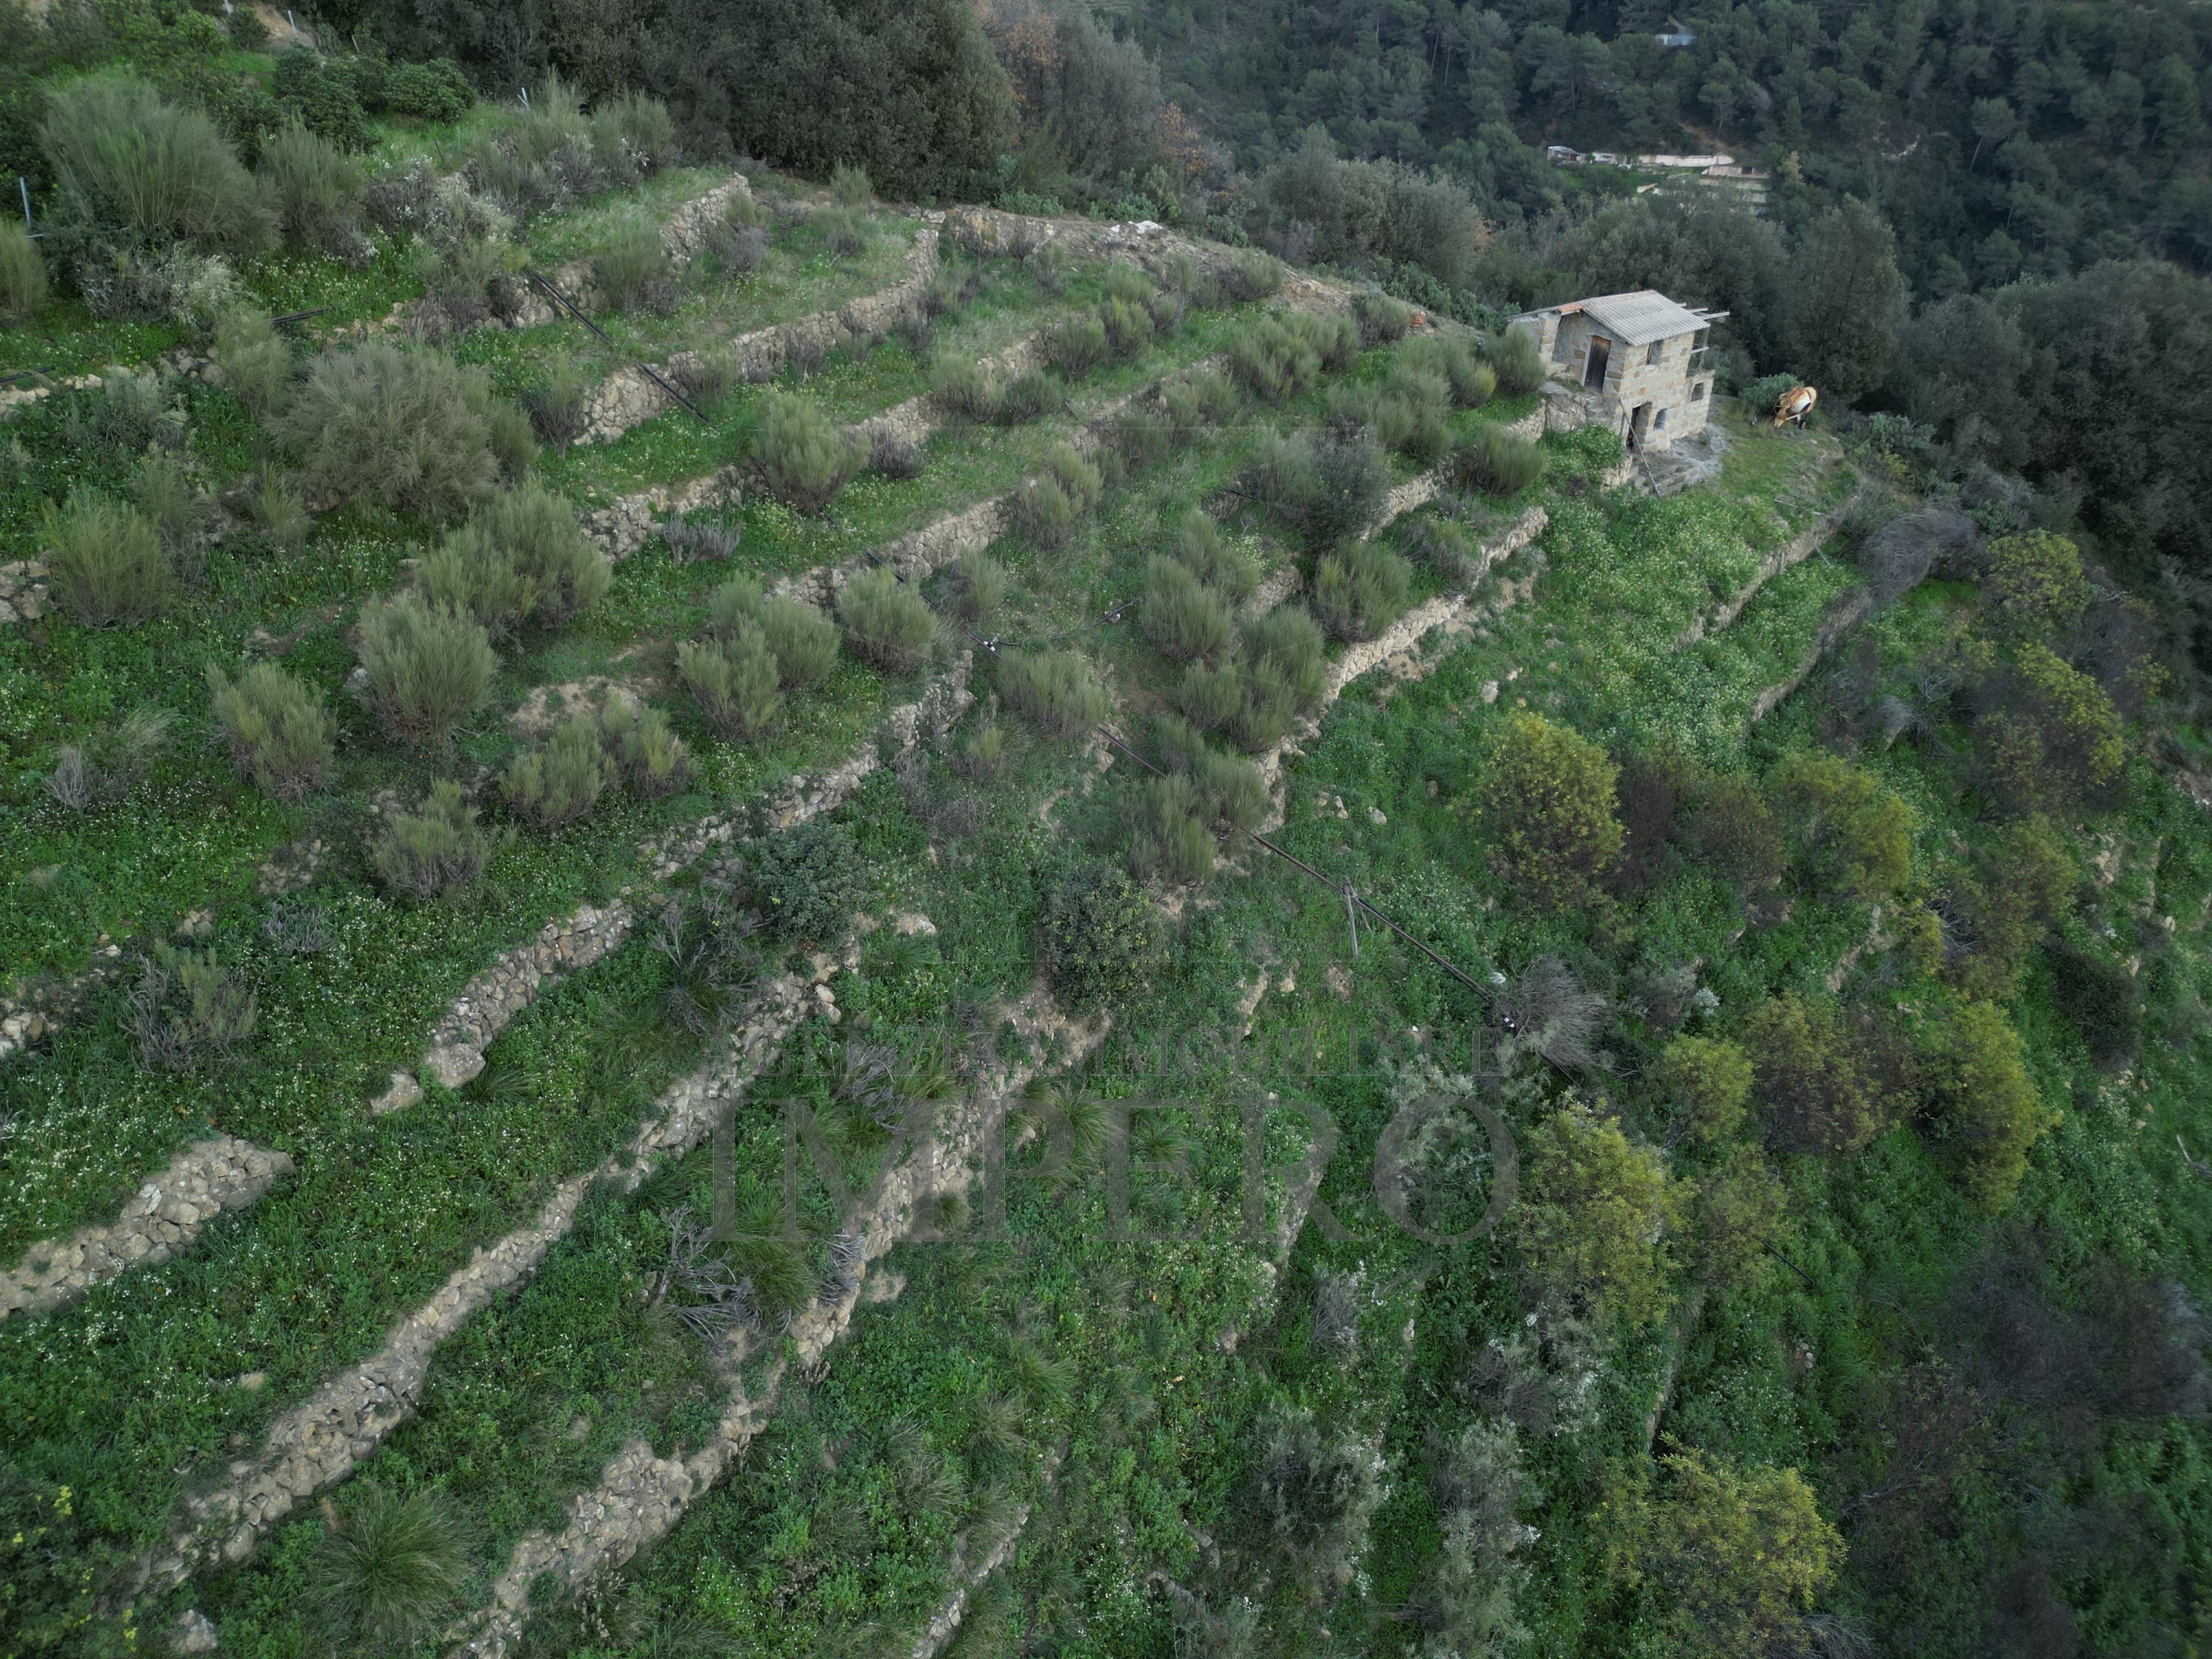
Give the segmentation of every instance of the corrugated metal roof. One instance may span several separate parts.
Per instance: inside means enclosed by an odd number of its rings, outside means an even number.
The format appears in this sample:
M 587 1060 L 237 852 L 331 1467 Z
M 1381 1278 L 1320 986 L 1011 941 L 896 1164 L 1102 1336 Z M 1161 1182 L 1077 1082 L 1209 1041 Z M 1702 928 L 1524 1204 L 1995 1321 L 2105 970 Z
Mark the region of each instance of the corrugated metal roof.
M 1579 309 L 1618 339 L 1628 344 L 1643 345 L 1707 327 L 1706 321 L 1656 290 L 1642 290 L 1580 301 Z

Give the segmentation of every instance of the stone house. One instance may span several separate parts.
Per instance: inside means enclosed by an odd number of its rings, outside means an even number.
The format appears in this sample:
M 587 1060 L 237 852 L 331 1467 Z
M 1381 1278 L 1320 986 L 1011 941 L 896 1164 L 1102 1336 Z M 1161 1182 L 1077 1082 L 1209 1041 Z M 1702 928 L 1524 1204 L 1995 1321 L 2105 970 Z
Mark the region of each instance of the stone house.
M 1548 428 L 1557 430 L 1601 423 L 1619 435 L 1632 452 L 1661 452 L 1707 429 L 1713 377 L 1709 337 L 1711 325 L 1728 314 L 1690 309 L 1652 289 L 1576 301 L 1523 314 L 1511 323 L 1534 338 L 1553 378 L 1545 389 Z

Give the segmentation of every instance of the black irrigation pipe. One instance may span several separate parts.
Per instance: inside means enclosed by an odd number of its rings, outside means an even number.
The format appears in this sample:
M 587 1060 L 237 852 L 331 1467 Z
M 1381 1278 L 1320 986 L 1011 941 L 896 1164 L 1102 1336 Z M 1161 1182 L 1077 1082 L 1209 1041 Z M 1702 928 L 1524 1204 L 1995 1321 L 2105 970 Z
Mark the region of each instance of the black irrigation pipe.
M 540 287 L 563 309 L 588 329 L 604 343 L 612 347 L 617 344 L 552 284 L 533 269 L 525 266 L 524 275 Z M 644 361 L 633 359 L 634 365 L 681 406 L 703 425 L 711 427 L 712 422 L 656 370 Z
M 281 325 L 300 321 L 327 314 L 338 308 L 334 305 L 321 308 L 276 316 L 270 319 L 272 325 Z
M 1255 830 L 1236 826 L 1251 842 L 1343 896 L 1353 914 L 1363 912 L 1418 950 L 1485 1001 L 1490 999 L 1490 989 L 1394 921 L 1349 884 L 1338 882 Z M 1093 729 L 1108 742 L 1156 777 L 1170 775 L 1122 739 L 1110 727 L 1100 722 Z M 976 644 L 996 658 L 1003 657 L 995 641 L 986 639 L 956 620 L 956 623 Z
M 45 368 L 0 372 L 0 385 L 20 379 L 46 378 L 53 373 L 54 365 L 48 365 Z

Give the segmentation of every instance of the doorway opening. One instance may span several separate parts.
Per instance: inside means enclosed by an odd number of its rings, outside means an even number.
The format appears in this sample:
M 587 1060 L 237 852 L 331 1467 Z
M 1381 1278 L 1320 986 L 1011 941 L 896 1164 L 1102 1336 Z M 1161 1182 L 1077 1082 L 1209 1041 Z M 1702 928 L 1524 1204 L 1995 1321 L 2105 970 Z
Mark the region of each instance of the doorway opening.
M 1611 342 L 1606 338 L 1596 337 L 1591 342 L 1586 363 L 1584 385 L 1587 389 L 1602 389 L 1605 380 L 1609 359 Z

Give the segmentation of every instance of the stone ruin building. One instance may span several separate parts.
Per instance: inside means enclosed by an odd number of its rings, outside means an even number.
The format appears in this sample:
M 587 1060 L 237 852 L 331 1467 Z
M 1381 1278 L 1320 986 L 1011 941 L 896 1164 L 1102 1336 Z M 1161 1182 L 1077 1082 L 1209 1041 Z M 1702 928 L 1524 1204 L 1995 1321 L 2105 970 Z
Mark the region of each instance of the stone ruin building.
M 1621 437 L 1632 454 L 1658 454 L 1706 431 L 1711 408 L 1713 373 L 1708 341 L 1711 325 L 1728 314 L 1688 308 L 1652 289 L 1580 300 L 1522 314 L 1511 322 L 1535 340 L 1553 378 L 1545 389 L 1548 429 L 1566 429 L 1602 423 Z

